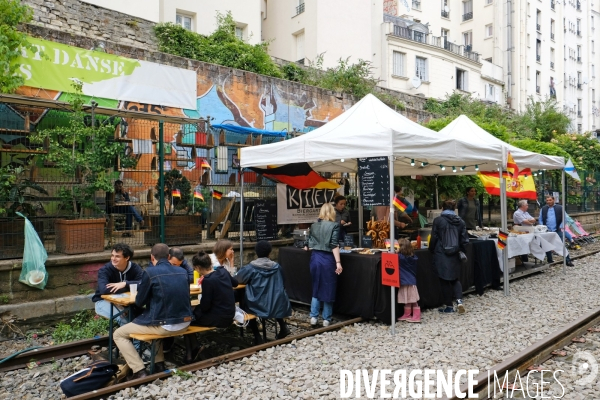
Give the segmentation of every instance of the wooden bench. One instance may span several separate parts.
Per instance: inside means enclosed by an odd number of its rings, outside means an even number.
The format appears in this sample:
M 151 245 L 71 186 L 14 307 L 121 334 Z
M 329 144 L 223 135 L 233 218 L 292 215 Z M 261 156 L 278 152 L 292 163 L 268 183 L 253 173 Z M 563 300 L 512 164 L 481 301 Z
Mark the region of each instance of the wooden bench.
M 157 341 L 168 337 L 185 336 L 190 334 L 194 334 L 204 332 L 212 331 L 218 329 L 215 327 L 202 327 L 189 325 L 185 332 L 177 332 L 179 333 L 171 332 L 165 335 L 149 334 L 131 334 L 130 338 L 150 343 L 151 347 L 150 375 L 154 373 L 156 349 L 156 345 Z M 248 321 L 257 318 L 254 314 L 245 314 L 245 320 Z M 192 305 L 194 305 L 194 301 L 192 301 Z

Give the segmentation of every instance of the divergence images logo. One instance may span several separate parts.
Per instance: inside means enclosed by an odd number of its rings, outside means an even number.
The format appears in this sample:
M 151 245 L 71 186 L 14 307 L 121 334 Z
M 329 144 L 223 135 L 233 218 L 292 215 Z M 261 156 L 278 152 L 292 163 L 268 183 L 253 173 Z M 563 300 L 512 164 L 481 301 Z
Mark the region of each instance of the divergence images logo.
M 590 385 L 595 382 L 598 374 L 598 364 L 594 356 L 588 352 L 582 351 L 576 353 L 573 357 L 573 364 L 572 369 L 574 375 L 581 377 L 573 383 L 580 386 Z

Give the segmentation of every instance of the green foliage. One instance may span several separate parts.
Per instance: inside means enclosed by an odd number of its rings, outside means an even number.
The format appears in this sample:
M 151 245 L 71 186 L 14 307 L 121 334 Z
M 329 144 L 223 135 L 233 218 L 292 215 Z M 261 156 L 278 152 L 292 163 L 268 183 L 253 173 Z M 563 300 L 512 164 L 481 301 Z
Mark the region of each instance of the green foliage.
M 568 160 L 569 154 L 565 150 L 553 143 L 542 142 L 538 140 L 530 139 L 523 139 L 519 140 L 516 140 L 510 143 L 522 149 L 542 154 L 560 156 L 564 157 Z
M 181 378 L 183 380 L 188 380 L 193 378 L 195 376 L 189 372 L 176 369 L 172 369 L 171 372 L 172 376 L 176 376 Z
M 209 188 L 204 188 L 200 190 L 205 201 L 195 198 L 193 192 L 187 205 L 187 209 L 189 213 L 206 213 L 208 208 L 208 203 L 207 205 L 206 199 L 211 199 L 211 194 Z
M 426 127 L 437 132 L 438 132 L 444 128 L 452 122 L 455 118 L 456 117 L 442 117 L 440 118 L 432 119 L 428 121 L 429 122 L 422 124 Z M 430 100 L 432 99 L 427 99 Z
M 26 178 L 26 170 L 22 167 L 13 167 L 9 165 L 0 168 L 0 216 L 16 217 L 16 212 L 20 212 L 26 216 L 36 215 L 33 205 L 29 201 L 36 198 L 30 192 L 36 192 L 47 195 L 49 194 L 44 188 L 37 184 Z
M 484 190 L 480 180 L 476 175 L 460 175 L 456 176 L 439 176 L 437 179 L 438 191 L 441 201 L 445 199 L 458 199 L 464 197 L 465 193 L 465 188 L 471 186 L 476 187 L 479 193 L 483 193 Z M 422 199 L 419 204 L 424 205 L 426 199 L 431 199 L 435 205 L 435 176 L 424 176 L 419 181 L 406 176 L 402 177 L 395 177 L 395 184 L 403 187 L 407 187 L 413 190 L 415 194 L 420 195 Z
M 283 74 L 283 78 L 291 81 L 303 83 L 306 81 L 308 75 L 306 71 L 295 63 L 291 63 L 284 65 L 281 69 Z
M 207 37 L 187 30 L 180 26 L 171 23 L 157 24 L 154 29 L 159 42 L 159 49 L 163 52 L 197 60 L 275 77 L 282 77 L 280 69 L 271 59 L 267 52 L 269 44 L 265 42 L 254 45 L 247 43 L 235 36 L 235 30 L 236 24 L 230 11 L 224 15 L 217 12 L 217 30 Z
M 20 25 L 29 22 L 32 18 L 32 11 L 28 6 L 24 5 L 18 0 L 0 0 L 0 92 L 5 93 L 13 93 L 16 89 L 24 84 L 24 78 L 16 74 L 19 66 L 15 61 L 18 59 L 21 53 L 21 48 L 25 48 L 34 52 L 38 51 L 27 40 L 27 36 L 16 28 Z
M 7 295 L 1 295 L 0 298 L 0 304 L 8 304 L 10 301 L 9 296 Z
M 522 136 L 544 141 L 548 141 L 557 135 L 567 134 L 570 122 L 569 118 L 558 109 L 557 103 L 554 98 L 548 98 L 543 101 L 536 101 L 531 97 L 529 97 L 525 112 L 517 120 L 522 123 L 525 130 Z
M 192 210 L 188 208 L 188 206 L 193 198 L 191 191 L 191 185 L 188 179 L 177 169 L 173 169 L 164 173 L 164 187 L 165 209 L 165 215 L 170 215 L 174 214 L 176 210 L 186 210 L 188 213 Z M 155 186 L 156 192 L 154 196 L 158 199 L 160 198 L 160 179 Z M 181 197 L 173 197 L 173 190 L 179 190 Z
M 73 214 L 77 214 L 80 205 L 79 217 L 83 216 L 84 209 L 99 210 L 95 202 L 95 191 L 113 192 L 113 185 L 107 170 L 114 167 L 116 158 L 123 151 L 120 143 L 114 141 L 115 128 L 113 119 L 106 119 L 92 127 L 83 109 L 85 102 L 81 92 L 82 88 L 82 83 L 73 83 L 74 92 L 69 99 L 73 112 L 66 113 L 66 126 L 58 126 L 31 134 L 31 141 L 35 143 L 49 143 L 48 152 L 41 157 L 45 160 L 52 163 L 64 174 L 78 182 L 69 189 L 62 188 L 59 194 L 64 203 L 70 203 Z
M 373 94 L 380 100 L 384 103 L 393 108 L 397 111 L 401 111 L 405 109 L 405 106 L 403 102 L 392 95 L 388 93 L 376 91 Z
M 59 344 L 78 340 L 89 339 L 99 335 L 106 335 L 109 327 L 109 322 L 107 319 L 101 318 L 90 311 L 81 311 L 72 318 L 69 323 L 59 322 L 52 335 L 55 342 Z
M 597 156 L 600 154 L 600 143 L 589 134 L 568 134 L 564 135 L 557 135 L 555 139 L 551 139 L 551 143 L 555 145 L 569 154 L 573 160 L 574 164 L 579 171 L 586 171 L 590 172 L 600 170 L 600 157 Z

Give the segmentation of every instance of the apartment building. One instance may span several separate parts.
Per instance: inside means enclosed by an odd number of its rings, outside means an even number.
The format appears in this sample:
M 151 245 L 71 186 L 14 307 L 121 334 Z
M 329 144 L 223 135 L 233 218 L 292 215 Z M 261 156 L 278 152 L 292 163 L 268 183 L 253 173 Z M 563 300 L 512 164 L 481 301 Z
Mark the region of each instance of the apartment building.
M 262 5 L 264 0 L 164 0 L 131 0 L 127 1 L 117 0 L 80 0 L 83 2 L 103 7 L 158 23 L 171 22 L 182 26 L 186 29 L 205 35 L 213 33 L 217 26 L 217 13 L 223 14 L 230 10 L 236 23 L 236 35 L 242 39 L 252 44 L 260 43 L 262 39 L 261 34 Z

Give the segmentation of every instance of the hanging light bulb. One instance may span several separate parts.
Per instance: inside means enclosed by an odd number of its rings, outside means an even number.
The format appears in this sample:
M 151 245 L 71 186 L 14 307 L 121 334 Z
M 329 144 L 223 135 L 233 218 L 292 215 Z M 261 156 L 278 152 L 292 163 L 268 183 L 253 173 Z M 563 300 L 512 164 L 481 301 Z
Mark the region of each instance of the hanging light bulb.
M 459 169 L 462 171 L 464 171 L 466 167 L 467 166 L 463 166 Z
M 457 171 L 455 166 L 454 167 L 453 165 L 452 170 L 455 174 L 456 172 Z
M 411 159 L 411 161 L 410 165 L 413 166 L 415 165 L 415 163 L 414 159 Z
M 424 167 L 428 165 L 428 163 L 426 162 L 421 162 L 421 166 Z
M 444 171 L 445 171 L 445 167 L 442 165 L 440 165 L 441 170 Z
M 534 172 L 533 175 L 534 177 L 537 176 L 537 172 Z
M 340 161 L 343 163 L 345 160 L 342 158 Z
M 479 171 L 479 169 L 478 165 L 475 165 L 475 170 L 478 171 Z

